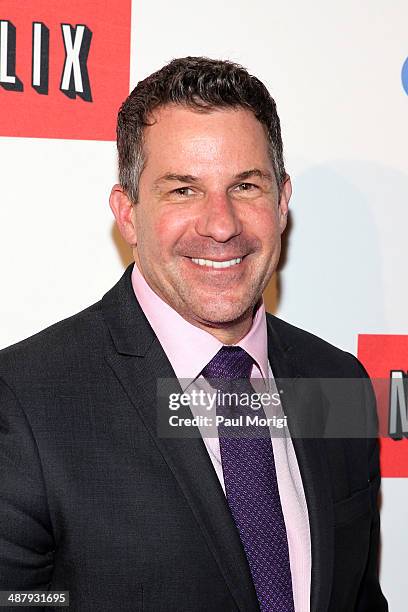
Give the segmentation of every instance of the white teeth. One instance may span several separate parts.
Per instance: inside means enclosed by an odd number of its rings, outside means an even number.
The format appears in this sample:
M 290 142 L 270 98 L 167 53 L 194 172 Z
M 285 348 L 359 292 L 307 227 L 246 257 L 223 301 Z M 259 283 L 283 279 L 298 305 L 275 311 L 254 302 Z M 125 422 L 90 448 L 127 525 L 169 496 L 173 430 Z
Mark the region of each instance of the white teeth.
M 202 266 L 206 266 L 216 268 L 225 268 L 233 266 L 242 262 L 242 258 L 236 258 L 231 260 L 225 261 L 215 261 L 206 259 L 198 258 L 192 258 L 193 262 Z

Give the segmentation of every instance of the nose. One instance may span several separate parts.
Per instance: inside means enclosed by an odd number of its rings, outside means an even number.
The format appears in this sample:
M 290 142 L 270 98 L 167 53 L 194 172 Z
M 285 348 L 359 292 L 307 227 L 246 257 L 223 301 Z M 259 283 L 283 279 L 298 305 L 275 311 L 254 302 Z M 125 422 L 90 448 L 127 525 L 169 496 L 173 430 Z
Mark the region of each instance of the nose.
M 219 242 L 225 242 L 242 232 L 242 222 L 238 216 L 237 211 L 227 194 L 214 194 L 207 197 L 199 216 L 196 225 L 196 232 L 202 236 L 210 237 Z

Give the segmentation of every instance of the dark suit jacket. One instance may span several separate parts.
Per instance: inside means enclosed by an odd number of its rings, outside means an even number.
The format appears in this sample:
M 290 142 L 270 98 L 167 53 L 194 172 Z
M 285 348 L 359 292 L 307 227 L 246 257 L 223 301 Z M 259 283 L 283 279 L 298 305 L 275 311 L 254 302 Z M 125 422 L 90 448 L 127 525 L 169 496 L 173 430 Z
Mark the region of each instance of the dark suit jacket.
M 219 482 L 201 439 L 165 439 L 156 434 L 156 382 L 158 377 L 175 378 L 171 365 L 135 298 L 131 285 L 131 266 L 118 283 L 100 302 L 28 339 L 0 352 L 0 589 L 45 589 L 70 591 L 71 611 L 255 612 L 259 609 L 246 558 Z M 310 439 L 293 439 L 309 510 L 312 550 L 311 612 L 371 612 L 388 610 L 377 580 L 377 558 L 379 519 L 376 504 L 379 481 L 377 444 L 374 440 Z M 365 375 L 356 358 L 268 314 L 269 358 L 275 377 L 360 377 Z M 308 409 L 320 418 L 322 398 L 299 398 L 292 388 L 282 402 L 291 419 Z M 358 399 L 358 409 L 367 414 L 374 409 L 369 392 Z

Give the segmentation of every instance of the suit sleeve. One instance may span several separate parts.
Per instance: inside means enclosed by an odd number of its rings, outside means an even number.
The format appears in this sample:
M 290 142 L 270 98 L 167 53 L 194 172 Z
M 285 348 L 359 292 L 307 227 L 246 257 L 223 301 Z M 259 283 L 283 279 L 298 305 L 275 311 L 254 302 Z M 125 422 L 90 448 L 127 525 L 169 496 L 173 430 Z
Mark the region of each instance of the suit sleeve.
M 362 377 L 368 379 L 365 388 L 365 396 L 367 420 L 367 437 L 366 442 L 371 494 L 372 517 L 369 552 L 363 579 L 361 583 L 355 612 L 388 612 L 388 605 L 380 587 L 379 578 L 379 551 L 380 529 L 380 518 L 378 506 L 378 497 L 381 481 L 379 459 L 379 446 L 377 438 L 372 437 L 378 429 L 378 424 L 375 395 L 368 374 L 362 364 L 357 360 Z
M 4 381 L 0 378 L 0 590 L 10 590 L 29 589 L 46 590 L 52 575 L 54 545 L 41 464 L 37 446 L 31 429 L 24 412 L 13 391 Z

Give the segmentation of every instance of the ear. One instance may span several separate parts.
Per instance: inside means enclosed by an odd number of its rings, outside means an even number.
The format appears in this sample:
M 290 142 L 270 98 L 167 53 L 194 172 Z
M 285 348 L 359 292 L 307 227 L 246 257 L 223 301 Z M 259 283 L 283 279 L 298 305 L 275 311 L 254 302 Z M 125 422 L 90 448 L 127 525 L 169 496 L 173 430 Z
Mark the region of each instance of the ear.
M 120 232 L 125 241 L 131 246 L 135 246 L 137 243 L 137 237 L 134 206 L 125 192 L 119 184 L 115 184 L 112 188 L 109 200 L 110 207 L 114 215 Z
M 292 188 L 291 181 L 289 175 L 286 175 L 284 179 L 283 183 L 281 187 L 281 192 L 278 210 L 280 231 L 282 234 L 285 228 L 286 228 L 289 205 L 289 201 L 292 193 Z

